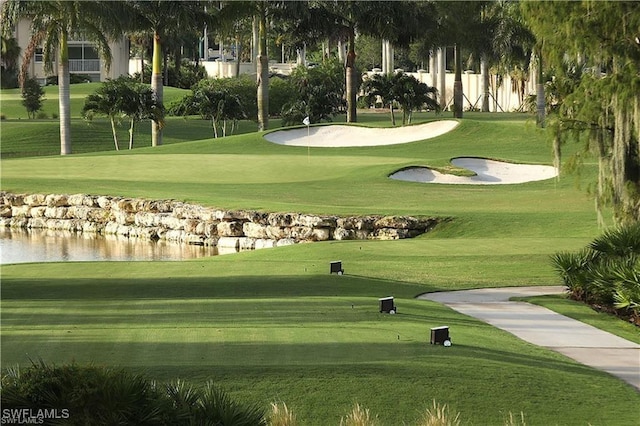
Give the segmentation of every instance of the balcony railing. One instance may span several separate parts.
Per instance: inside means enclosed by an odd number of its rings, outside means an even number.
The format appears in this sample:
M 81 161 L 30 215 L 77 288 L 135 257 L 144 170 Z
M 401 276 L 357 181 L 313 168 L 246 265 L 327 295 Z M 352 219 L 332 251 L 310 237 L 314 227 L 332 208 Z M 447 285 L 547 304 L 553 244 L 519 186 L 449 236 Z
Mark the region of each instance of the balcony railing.
M 69 59 L 69 68 L 70 72 L 100 72 L 100 59 L 84 59 L 86 60 L 78 59 Z

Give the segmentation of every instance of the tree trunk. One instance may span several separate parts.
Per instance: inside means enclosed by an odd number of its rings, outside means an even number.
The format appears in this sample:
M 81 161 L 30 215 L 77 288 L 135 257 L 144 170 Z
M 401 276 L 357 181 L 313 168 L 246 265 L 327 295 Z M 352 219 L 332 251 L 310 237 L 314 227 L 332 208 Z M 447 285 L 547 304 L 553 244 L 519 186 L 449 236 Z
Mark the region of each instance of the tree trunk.
M 66 155 L 71 154 L 70 123 L 70 79 L 67 34 L 63 32 L 60 39 L 60 60 L 58 66 L 59 109 L 60 135 L 60 150 L 61 155 Z
M 391 102 L 390 105 L 390 109 L 392 125 L 393 126 L 395 127 L 396 123 L 394 111 L 393 102 Z
M 140 82 L 143 83 L 144 83 L 144 55 L 145 47 L 143 46 L 141 50 L 140 59 Z
M 257 16 L 254 16 L 252 23 L 252 42 L 251 57 L 254 64 L 253 68 L 257 75 L 259 75 L 258 70 L 258 62 L 256 59 L 258 56 L 260 41 L 259 33 L 260 29 L 259 20 Z
M 110 119 L 112 134 L 115 146 L 115 150 L 118 151 L 119 151 L 119 147 L 117 138 L 117 134 L 115 124 L 115 120 L 113 116 L 111 116 Z
M 481 112 L 489 112 L 490 110 L 489 104 L 490 98 L 489 69 L 488 62 L 485 54 L 481 61 L 482 86 L 482 97 Z
M 545 95 L 543 77 L 543 70 L 542 59 L 541 55 L 538 55 L 538 79 L 536 87 L 536 109 L 537 113 L 536 118 L 536 123 L 538 127 L 545 128 L 545 111 L 546 107 L 545 102 Z
M 241 50 L 241 46 L 240 39 L 238 34 L 236 34 L 236 38 L 235 43 L 236 47 L 235 51 L 236 55 L 235 72 L 235 77 L 239 77 L 240 75 L 240 66 Z
M 354 28 L 351 28 L 349 33 L 348 50 L 346 61 L 345 75 L 346 85 L 347 109 L 347 117 L 346 122 L 351 123 L 357 121 L 356 108 L 356 77 L 355 64 L 356 56 L 354 48 L 355 40 L 355 33 Z
M 260 4 L 259 20 L 259 49 L 257 59 L 258 72 L 257 73 L 258 82 L 257 95 L 258 117 L 258 130 L 263 131 L 268 129 L 269 110 L 269 76 L 267 48 L 266 31 L 266 17 L 265 4 Z
M 455 72 L 454 91 L 453 114 L 454 118 L 463 118 L 463 90 L 461 74 L 462 63 L 461 56 L 460 45 L 459 43 L 455 45 Z
M 162 48 L 159 34 L 156 32 L 154 35 L 154 40 L 153 53 L 152 66 L 151 87 L 154 93 L 156 99 L 159 103 L 163 103 L 163 80 L 161 63 L 162 65 Z M 152 146 L 158 146 L 162 145 L 162 130 L 157 122 L 153 121 L 151 122 L 152 128 Z
M 129 150 L 131 150 L 133 146 L 134 131 L 135 121 L 133 118 L 131 120 L 129 132 Z
M 212 126 L 214 133 L 214 138 L 218 139 L 217 126 L 217 121 L 215 117 L 213 117 L 212 120 Z

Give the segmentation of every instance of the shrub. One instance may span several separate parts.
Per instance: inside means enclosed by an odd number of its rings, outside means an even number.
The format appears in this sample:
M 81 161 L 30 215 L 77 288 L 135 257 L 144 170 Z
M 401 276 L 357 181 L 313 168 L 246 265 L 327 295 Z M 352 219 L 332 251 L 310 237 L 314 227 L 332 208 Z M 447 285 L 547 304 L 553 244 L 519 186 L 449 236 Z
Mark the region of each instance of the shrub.
M 608 230 L 594 240 L 586 247 L 577 253 L 558 252 L 551 257 L 553 265 L 567 287 L 571 297 L 575 299 L 631 319 L 635 324 L 640 325 L 640 222 Z
M 239 426 L 257 426 L 266 425 L 265 413 L 261 408 L 256 405 L 243 405 L 231 399 L 226 392 L 214 386 L 212 382 L 208 382 L 200 398 L 200 402 L 196 410 L 197 413 L 196 424 L 230 425 Z
M 70 84 L 88 83 L 92 81 L 90 76 L 88 74 L 84 74 L 70 73 Z M 58 85 L 58 75 L 53 75 L 55 76 L 50 76 L 46 78 L 46 85 Z
M 319 66 L 312 68 L 299 67 L 294 70 L 290 77 L 290 82 L 296 97 L 282 107 L 282 125 L 300 124 L 304 117 L 309 116 L 311 123 L 317 123 L 323 121 L 330 121 L 334 115 L 344 109 L 344 94 L 345 80 L 342 66 L 338 60 L 324 62 Z
M 40 361 L 25 369 L 11 368 L 2 373 L 0 393 L 4 423 L 5 413 L 18 412 L 27 409 L 36 414 L 41 409 L 58 416 L 58 423 L 77 425 L 103 424 L 158 425 L 197 424 L 257 426 L 266 424 L 263 410 L 254 405 L 244 405 L 233 400 L 222 390 L 209 383 L 202 390 L 178 381 L 165 386 L 159 386 L 141 375 L 128 372 L 122 369 L 105 368 L 94 366 L 80 366 L 76 364 L 53 366 Z M 22 422 L 29 420 L 22 418 Z
M 186 89 L 190 89 L 201 80 L 207 79 L 207 74 L 205 68 L 201 65 L 196 65 L 187 60 L 183 60 L 178 72 L 174 65 L 169 65 L 167 70 L 168 86 Z M 145 64 L 142 73 L 142 81 L 146 82 L 150 82 L 152 69 L 150 64 Z M 135 80 L 140 81 L 140 72 L 134 74 L 132 78 Z
M 1 397 L 3 410 L 27 408 L 49 410 L 56 410 L 59 416 L 67 417 L 70 424 L 158 424 L 161 419 L 161 408 L 162 395 L 153 388 L 150 382 L 138 375 L 119 370 L 73 364 L 60 366 L 49 365 L 41 361 L 23 370 L 15 369 L 2 376 L 2 393 Z
M 37 113 L 41 110 L 44 96 L 45 93 L 43 89 L 35 78 L 32 77 L 25 80 L 22 90 L 22 105 L 26 108 L 29 118 L 35 118 Z
M 274 76 L 270 78 L 269 99 L 269 107 L 270 115 L 275 116 L 280 116 L 284 106 L 295 101 L 297 94 L 291 81 L 288 77 L 284 78 L 279 76 Z

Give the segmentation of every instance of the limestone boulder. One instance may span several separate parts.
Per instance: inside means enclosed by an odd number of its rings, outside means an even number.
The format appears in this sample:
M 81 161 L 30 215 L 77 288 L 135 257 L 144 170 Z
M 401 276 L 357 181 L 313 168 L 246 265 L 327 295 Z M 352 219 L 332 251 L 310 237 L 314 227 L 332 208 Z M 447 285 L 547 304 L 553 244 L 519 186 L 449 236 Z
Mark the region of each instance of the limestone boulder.
M 346 230 L 370 230 L 370 231 L 375 229 L 375 224 L 378 218 L 373 216 L 367 216 L 355 217 L 351 216 L 351 217 L 338 218 L 336 222 L 337 227 L 342 228 Z
M 0 205 L 0 217 L 6 218 L 11 217 L 12 217 L 12 207 L 5 204 L 2 205 Z
M 11 213 L 10 217 L 18 218 L 21 217 L 30 217 L 30 207 L 27 205 L 22 205 L 18 206 L 12 206 L 10 207 Z
M 20 206 L 24 205 L 24 199 L 25 195 L 21 194 L 17 194 L 5 193 L 3 197 L 3 204 L 10 206 Z
M 243 236 L 243 223 L 235 221 L 228 222 L 224 221 L 226 222 L 221 222 L 217 224 L 217 234 L 221 237 L 239 237 Z
M 45 200 L 45 204 L 49 207 L 60 207 L 67 206 L 69 205 L 68 200 L 68 196 L 64 194 L 50 194 L 46 196 Z
M 260 223 L 250 222 L 246 222 L 242 224 L 243 228 L 243 234 L 248 237 L 258 239 L 264 239 L 268 238 L 267 231 L 266 227 Z
M 96 202 L 100 208 L 105 209 L 110 209 L 112 204 L 112 199 L 109 197 L 104 196 L 101 196 L 97 197 Z
M 55 219 L 64 219 L 68 217 L 67 213 L 68 211 L 68 207 L 56 207 L 48 206 L 45 210 L 44 215 L 45 217 Z
M 80 206 L 93 207 L 97 204 L 94 198 L 88 195 L 84 194 L 73 194 L 68 197 L 68 204 L 71 206 Z
M 24 204 L 26 204 L 32 207 L 39 206 L 45 206 L 46 204 L 46 196 L 43 194 L 30 194 L 25 196 L 23 200 Z

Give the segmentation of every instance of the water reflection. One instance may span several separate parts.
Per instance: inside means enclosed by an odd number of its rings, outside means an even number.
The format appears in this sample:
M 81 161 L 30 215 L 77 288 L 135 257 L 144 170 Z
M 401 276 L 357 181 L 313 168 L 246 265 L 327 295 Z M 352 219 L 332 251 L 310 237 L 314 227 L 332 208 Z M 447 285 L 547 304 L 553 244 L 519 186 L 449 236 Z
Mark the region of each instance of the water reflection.
M 0 228 L 0 264 L 36 262 L 83 261 L 147 261 L 152 260 L 175 261 L 198 258 L 228 253 L 228 251 L 219 252 L 216 247 L 209 247 L 172 243 L 162 241 L 152 242 L 113 236 L 106 236 L 91 234 L 77 234 L 66 231 L 36 230 L 29 230 Z

